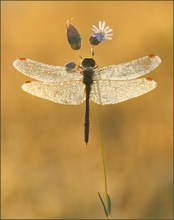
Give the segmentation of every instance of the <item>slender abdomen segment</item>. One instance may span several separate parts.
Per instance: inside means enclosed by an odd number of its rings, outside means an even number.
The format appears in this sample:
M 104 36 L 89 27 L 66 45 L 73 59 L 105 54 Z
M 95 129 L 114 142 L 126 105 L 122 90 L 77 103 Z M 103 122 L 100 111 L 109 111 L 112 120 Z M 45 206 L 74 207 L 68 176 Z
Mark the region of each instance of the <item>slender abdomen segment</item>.
M 90 126 L 89 119 L 89 105 L 90 91 L 90 85 L 86 85 L 86 104 L 85 115 L 84 130 L 84 137 L 86 145 L 87 145 L 89 138 L 89 124 Z
M 91 89 L 91 85 L 93 82 L 93 73 L 94 73 L 93 69 L 88 69 L 88 68 L 83 71 L 83 82 L 85 85 L 86 101 L 85 115 L 84 130 L 84 137 L 86 144 L 88 143 L 89 139 L 89 124 L 90 126 L 89 117 L 90 115 L 89 110 L 90 112 L 89 107 L 89 102 Z

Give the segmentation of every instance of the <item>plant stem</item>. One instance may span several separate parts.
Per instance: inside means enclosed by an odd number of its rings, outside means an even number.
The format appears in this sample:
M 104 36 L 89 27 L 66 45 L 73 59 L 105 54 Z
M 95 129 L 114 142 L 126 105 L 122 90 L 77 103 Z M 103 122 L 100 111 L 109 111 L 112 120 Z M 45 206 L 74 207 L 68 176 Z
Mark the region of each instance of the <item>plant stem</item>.
M 102 135 L 100 127 L 99 114 L 97 107 L 97 106 L 94 102 L 94 107 L 95 111 L 96 119 L 98 134 L 100 147 L 102 160 L 103 168 L 104 175 L 105 191 L 105 205 L 107 202 L 108 195 L 107 188 L 107 182 L 106 167 L 104 155 L 104 151 L 102 139 Z M 109 219 L 108 215 L 107 218 L 108 219 Z

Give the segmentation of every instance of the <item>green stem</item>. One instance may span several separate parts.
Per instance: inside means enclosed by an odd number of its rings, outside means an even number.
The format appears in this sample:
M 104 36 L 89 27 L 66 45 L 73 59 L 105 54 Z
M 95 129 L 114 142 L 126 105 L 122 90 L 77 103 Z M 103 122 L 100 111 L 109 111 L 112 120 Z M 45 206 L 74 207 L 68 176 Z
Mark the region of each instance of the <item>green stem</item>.
M 96 104 L 94 103 L 95 112 L 96 118 L 97 127 L 98 131 L 99 142 L 100 146 L 101 154 L 103 166 L 104 177 L 105 189 L 105 205 L 107 202 L 108 197 L 107 188 L 107 181 L 106 168 L 104 154 L 104 150 L 103 146 L 102 137 L 100 126 L 99 117 L 99 113 L 98 113 Z M 107 217 L 109 220 L 108 216 Z

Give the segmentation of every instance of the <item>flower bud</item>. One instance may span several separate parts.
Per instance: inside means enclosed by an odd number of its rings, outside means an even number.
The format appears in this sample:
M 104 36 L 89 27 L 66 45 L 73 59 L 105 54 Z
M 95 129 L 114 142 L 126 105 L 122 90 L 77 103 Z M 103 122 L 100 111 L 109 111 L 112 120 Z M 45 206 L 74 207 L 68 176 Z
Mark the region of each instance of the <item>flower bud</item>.
M 66 27 L 67 38 L 70 45 L 72 49 L 77 50 L 81 48 L 81 37 L 78 31 L 73 25 L 69 23 L 69 22 L 68 20 Z
M 65 64 L 65 66 L 69 72 L 70 71 L 72 70 L 76 67 L 76 63 L 73 61 L 69 61 L 69 62 Z
M 97 45 L 102 42 L 103 38 L 104 37 L 100 34 L 96 33 L 94 34 L 92 34 L 89 39 L 91 45 Z

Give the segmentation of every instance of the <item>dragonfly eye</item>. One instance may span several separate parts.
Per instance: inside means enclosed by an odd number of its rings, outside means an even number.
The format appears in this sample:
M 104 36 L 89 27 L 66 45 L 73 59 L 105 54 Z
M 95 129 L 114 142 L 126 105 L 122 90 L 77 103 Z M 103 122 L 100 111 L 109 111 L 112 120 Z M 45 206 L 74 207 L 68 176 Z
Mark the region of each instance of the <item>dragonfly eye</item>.
M 90 58 L 86 58 L 82 60 L 82 67 L 93 67 L 94 68 L 96 64 L 94 59 Z

